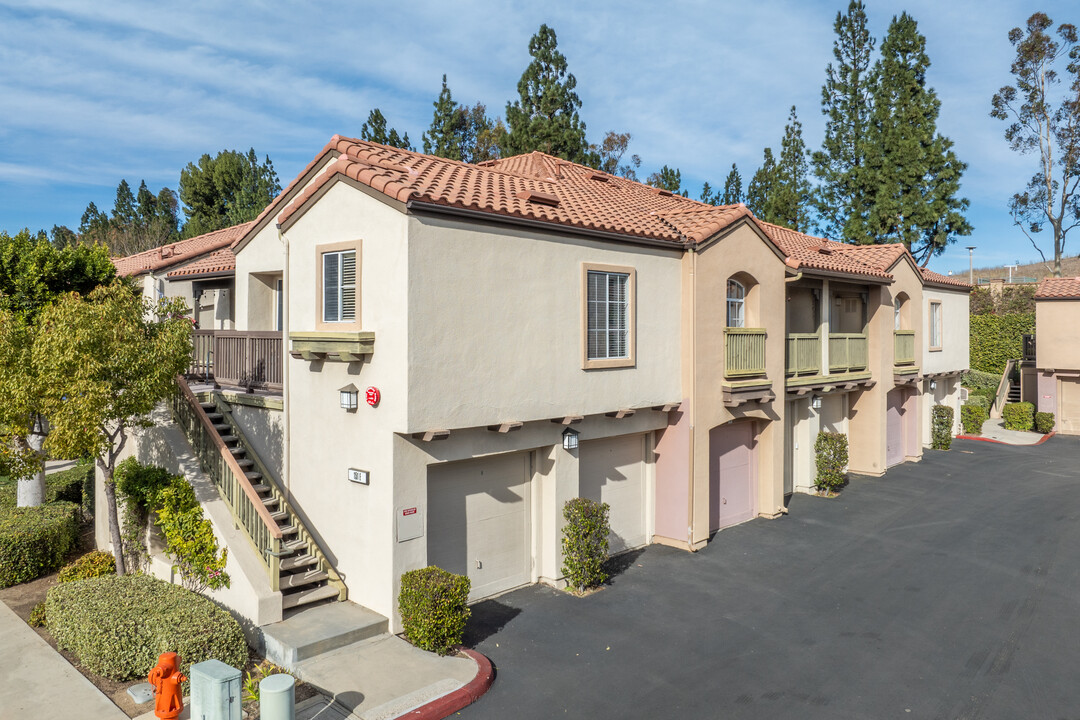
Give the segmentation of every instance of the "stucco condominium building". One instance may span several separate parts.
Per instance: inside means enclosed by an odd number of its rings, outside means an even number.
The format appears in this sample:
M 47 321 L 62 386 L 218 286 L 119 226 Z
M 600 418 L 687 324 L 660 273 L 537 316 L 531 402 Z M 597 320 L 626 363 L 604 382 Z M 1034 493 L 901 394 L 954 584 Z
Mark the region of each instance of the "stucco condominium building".
M 1077 322 L 1080 318 L 1080 277 L 1066 278 L 1051 278 L 1041 280 L 1035 293 L 1036 313 L 1036 336 L 1037 411 L 1056 413 L 1056 431 L 1066 434 L 1080 434 L 1080 334 L 1077 330 Z
M 725 526 L 782 512 L 789 493 L 814 487 L 813 441 L 820 428 L 848 433 L 852 472 L 880 475 L 891 464 L 920 457 L 927 437 L 925 400 L 959 405 L 958 375 L 967 367 L 967 285 L 918 268 L 903 246 L 847 246 L 760 222 L 743 205 L 715 207 L 536 152 L 472 165 L 335 136 L 274 202 L 229 245 L 234 258 L 233 330 L 224 338 L 275 335 L 280 339 L 268 357 L 247 356 L 251 371 L 236 370 L 232 351 L 212 333 L 212 373 L 270 379 L 271 400 L 247 404 L 242 394 L 229 397 L 254 446 L 269 457 L 268 470 L 346 584 L 349 599 L 394 619 L 400 573 L 431 564 L 470 576 L 475 599 L 531 582 L 560 583 L 562 507 L 578 495 L 609 503 L 613 552 L 658 542 L 695 550 Z

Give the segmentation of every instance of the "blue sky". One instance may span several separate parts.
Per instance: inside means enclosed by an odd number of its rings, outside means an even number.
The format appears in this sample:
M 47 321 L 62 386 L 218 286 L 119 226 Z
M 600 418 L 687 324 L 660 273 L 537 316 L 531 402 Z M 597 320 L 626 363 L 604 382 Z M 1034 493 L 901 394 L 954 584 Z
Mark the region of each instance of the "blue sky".
M 76 225 L 88 201 L 110 210 L 119 179 L 176 188 L 181 167 L 206 152 L 253 147 L 272 158 L 284 186 L 335 133 L 357 136 L 370 108 L 377 107 L 418 146 L 445 72 L 456 101 L 482 102 L 500 115 L 528 61 L 527 42 L 542 22 L 553 27 L 575 76 L 590 139 L 597 142 L 607 130 L 628 131 L 646 174 L 664 164 L 679 167 L 693 197 L 704 180 L 719 186 L 734 161 L 747 180 L 760 163 L 764 146 L 778 148 L 789 107 L 797 105 L 808 147 L 821 145 L 820 89 L 832 51 L 834 18 L 847 0 L 759 0 L 755 2 L 427 2 L 183 2 L 35 0 L 0 3 L 0 230 Z M 932 63 L 928 79 L 943 101 L 938 130 L 955 141 L 957 155 L 969 165 L 962 188 L 975 231 L 930 264 L 941 272 L 967 270 L 967 245 L 976 245 L 976 266 L 1036 259 L 1037 255 L 1010 219 L 1006 202 L 1034 171 L 1033 159 L 1012 154 L 1003 138 L 1004 124 L 989 117 L 990 96 L 1010 79 L 1011 48 L 1005 35 L 1039 8 L 1056 21 L 1080 23 L 1076 6 L 1061 0 L 1034 5 L 989 0 L 885 2 L 867 1 L 871 29 L 880 42 L 892 16 L 906 10 L 918 20 Z

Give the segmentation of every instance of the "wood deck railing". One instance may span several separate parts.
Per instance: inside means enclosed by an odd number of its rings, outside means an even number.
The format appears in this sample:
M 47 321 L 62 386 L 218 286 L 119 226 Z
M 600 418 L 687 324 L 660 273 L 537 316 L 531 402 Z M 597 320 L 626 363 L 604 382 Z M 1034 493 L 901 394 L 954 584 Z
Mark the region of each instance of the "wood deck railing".
M 894 332 L 894 364 L 899 366 L 902 365 L 913 365 L 915 362 L 915 339 L 913 330 L 898 330 Z
M 193 334 L 192 362 L 189 368 L 189 376 L 213 380 L 220 384 L 249 388 L 282 389 L 282 337 L 280 332 L 270 331 L 218 331 L 196 330 Z
M 820 372 L 821 362 L 821 337 L 816 333 L 789 333 L 787 337 L 786 370 L 787 375 L 816 374 Z
M 725 375 L 729 377 L 740 377 L 762 375 L 766 374 L 766 330 L 762 328 L 739 328 L 729 327 L 724 329 L 725 337 Z
M 829 372 L 845 372 L 865 370 L 868 368 L 868 339 L 866 335 L 853 333 L 829 333 Z
M 282 532 L 244 472 L 183 378 L 177 377 L 179 392 L 173 396 L 172 405 L 173 416 L 184 432 L 204 471 L 216 485 L 221 496 L 229 508 L 238 527 L 243 529 L 267 571 L 271 589 L 276 592 L 279 588 Z

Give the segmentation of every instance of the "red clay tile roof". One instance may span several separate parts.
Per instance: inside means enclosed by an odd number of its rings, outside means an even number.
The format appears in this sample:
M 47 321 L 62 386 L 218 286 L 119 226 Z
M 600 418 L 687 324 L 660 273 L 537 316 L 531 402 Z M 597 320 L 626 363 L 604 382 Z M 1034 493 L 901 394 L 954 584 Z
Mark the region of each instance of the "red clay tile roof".
M 166 278 L 192 277 L 235 272 L 236 259 L 234 254 L 230 248 L 222 248 L 190 264 L 169 272 Z
M 788 265 L 798 270 L 802 268 L 885 279 L 892 279 L 886 267 L 880 267 L 880 253 L 870 254 L 865 250 L 872 250 L 877 246 L 854 246 L 813 236 L 776 225 L 758 221 L 766 232 L 789 258 Z
M 1040 281 L 1034 296 L 1035 300 L 1070 299 L 1080 299 L 1080 277 L 1065 278 L 1047 277 Z
M 148 272 L 161 270 L 181 263 L 188 262 L 201 256 L 229 246 L 243 235 L 252 223 L 249 222 L 180 241 L 122 258 L 113 258 L 112 261 L 119 276 L 134 276 Z
M 920 269 L 925 282 L 938 285 L 944 285 L 970 291 L 971 285 L 959 278 L 952 276 L 946 276 L 932 271 L 924 267 Z

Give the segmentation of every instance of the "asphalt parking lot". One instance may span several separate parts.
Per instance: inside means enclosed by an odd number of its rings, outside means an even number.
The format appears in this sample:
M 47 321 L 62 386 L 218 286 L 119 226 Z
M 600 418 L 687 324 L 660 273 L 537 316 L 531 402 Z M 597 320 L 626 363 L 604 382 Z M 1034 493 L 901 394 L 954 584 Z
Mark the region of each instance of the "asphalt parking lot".
M 896 467 L 881 478 L 855 478 L 837 499 L 793 496 L 787 518 L 753 521 L 721 532 L 696 555 L 656 545 L 624 559 L 625 570 L 601 591 L 581 599 L 546 587 L 525 588 L 475 606 L 466 641 L 492 659 L 499 675 L 490 691 L 460 716 L 504 720 L 562 717 L 601 718 L 1003 718 L 1080 718 L 1080 438 L 1055 437 L 1035 448 L 956 440 L 950 452 L 927 451 L 922 462 Z

